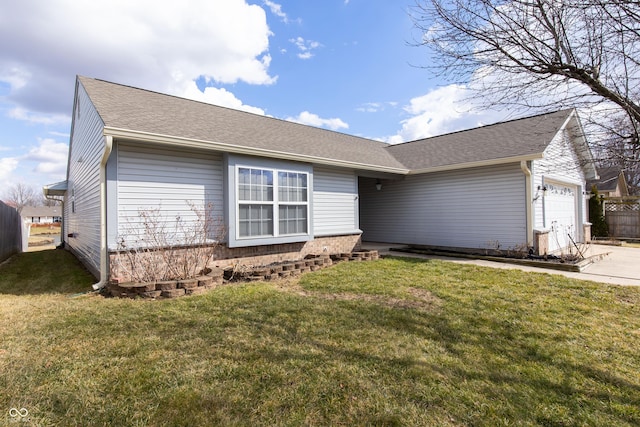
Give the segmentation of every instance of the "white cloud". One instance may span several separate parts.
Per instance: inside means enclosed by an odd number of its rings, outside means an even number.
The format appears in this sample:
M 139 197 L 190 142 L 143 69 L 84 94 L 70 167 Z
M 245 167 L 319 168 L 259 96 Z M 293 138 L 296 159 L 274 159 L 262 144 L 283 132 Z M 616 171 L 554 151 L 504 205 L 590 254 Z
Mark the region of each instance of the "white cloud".
M 34 162 L 37 164 L 33 169 L 34 172 L 47 175 L 52 178 L 57 179 L 63 178 L 66 172 L 68 153 L 68 145 L 64 143 L 60 143 L 48 138 L 39 139 L 39 145 L 29 150 L 29 152 L 20 159 L 21 161 Z
M 376 102 L 369 102 L 361 105 L 360 107 L 356 108 L 356 111 L 370 113 L 378 112 L 384 109 L 384 107 L 382 103 Z
M 0 181 L 4 182 L 6 183 L 9 179 L 12 173 L 17 167 L 19 162 L 16 158 L 10 157 L 0 158 Z
M 320 42 L 310 40 L 306 40 L 300 36 L 296 38 L 288 40 L 298 48 L 299 52 L 297 55 L 300 59 L 309 59 L 314 56 L 313 51 L 321 46 Z
M 344 129 L 348 129 L 348 124 L 338 118 L 334 118 L 326 119 L 320 118 L 318 115 L 305 111 L 300 113 L 297 117 L 290 117 L 286 118 L 286 120 L 302 124 L 318 127 L 324 127 L 333 130 Z
M 282 7 L 281 5 L 269 0 L 264 0 L 264 4 L 270 9 L 271 13 L 272 13 L 280 18 L 283 22 L 288 23 L 289 19 L 286 13 L 282 11 Z
M 397 102 L 367 102 L 369 103 L 364 103 L 357 107 L 356 111 L 360 112 L 369 113 L 375 113 L 385 111 L 388 106 L 394 108 L 397 106 Z
M 0 80 L 8 83 L 12 88 L 17 89 L 21 88 L 27 84 L 31 77 L 27 70 L 17 65 L 10 62 L 6 62 L 0 66 Z
M 67 123 L 71 120 L 68 115 L 58 114 L 41 114 L 28 111 L 25 109 L 20 107 L 16 107 L 8 111 L 7 116 L 13 119 L 24 121 L 34 124 L 53 125 Z
M 97 0 L 79 3 L 62 0 L 52 0 L 45 2 L 0 0 L 0 8 L 12 12 L 0 15 L 0 80 L 9 84 L 11 90 L 6 98 L 24 111 L 65 114 L 71 110 L 74 77 L 77 73 L 164 92 L 202 76 L 216 83 L 233 83 L 241 81 L 251 84 L 271 84 L 277 79 L 269 74 L 269 38 L 272 34 L 267 24 L 266 13 L 261 6 L 247 4 L 246 0 L 192 0 L 187 4 L 179 2 L 158 2 L 154 0 Z M 16 109 L 14 115 L 22 120 L 31 116 Z
M 180 91 L 184 97 L 198 101 L 249 112 L 261 115 L 265 115 L 265 111 L 260 108 L 247 105 L 244 104 L 232 93 L 223 88 L 207 87 L 202 92 L 197 86 L 195 82 L 191 81 L 192 82 L 186 82 Z
M 67 132 L 50 131 L 49 134 L 54 136 L 68 138 L 70 137 L 70 134 Z
M 430 137 L 461 130 L 468 129 L 500 121 L 505 118 L 506 114 L 491 110 L 477 108 L 478 100 L 473 98 L 472 94 L 466 86 L 453 84 L 430 91 L 426 94 L 411 99 L 409 104 L 403 108 L 410 117 L 401 122 L 402 126 L 398 133 L 386 139 L 390 143 L 397 143 Z

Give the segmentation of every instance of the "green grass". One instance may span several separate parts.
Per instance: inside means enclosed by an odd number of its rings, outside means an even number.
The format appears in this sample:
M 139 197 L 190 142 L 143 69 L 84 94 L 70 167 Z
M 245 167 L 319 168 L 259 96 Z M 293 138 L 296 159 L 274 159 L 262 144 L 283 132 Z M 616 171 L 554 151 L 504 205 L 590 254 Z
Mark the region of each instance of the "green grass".
M 26 292 L 11 291 L 7 279 L 17 263 L 0 266 L 0 391 L 0 424 L 7 419 L 9 408 L 28 408 L 32 425 L 196 426 L 201 425 L 336 425 L 611 426 L 640 425 L 640 289 L 583 282 L 550 275 L 410 259 L 389 259 L 363 263 L 345 263 L 288 281 L 224 286 L 202 296 L 160 301 L 105 299 L 96 295 L 70 299 L 66 294 L 90 289 L 92 278 L 65 288 L 61 276 L 46 290 L 39 285 Z M 63 251 L 47 251 L 48 255 L 65 256 Z M 64 257 L 57 266 L 70 262 Z
M 23 295 L 61 293 L 66 294 L 91 290 L 90 285 L 96 281 L 92 276 L 71 253 L 63 250 L 48 250 L 46 251 L 20 253 L 7 260 L 0 268 L 0 296 L 4 294 Z

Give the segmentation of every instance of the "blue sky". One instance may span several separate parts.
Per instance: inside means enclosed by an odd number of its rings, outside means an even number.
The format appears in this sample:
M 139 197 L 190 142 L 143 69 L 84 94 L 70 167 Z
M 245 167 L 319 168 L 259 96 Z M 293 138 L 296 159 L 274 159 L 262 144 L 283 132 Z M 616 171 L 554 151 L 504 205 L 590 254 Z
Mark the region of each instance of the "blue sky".
M 0 109 L 0 180 L 5 188 L 19 181 L 38 188 L 65 178 L 75 76 L 79 74 L 280 118 L 392 143 L 406 141 L 499 121 L 507 117 L 506 112 L 472 111 L 463 88 L 435 78 L 421 66 L 429 65 L 429 50 L 410 45 L 418 36 L 407 11 L 414 0 L 188 0 L 177 2 L 158 0 L 93 0 L 89 2 L 57 0 L 0 0 Z

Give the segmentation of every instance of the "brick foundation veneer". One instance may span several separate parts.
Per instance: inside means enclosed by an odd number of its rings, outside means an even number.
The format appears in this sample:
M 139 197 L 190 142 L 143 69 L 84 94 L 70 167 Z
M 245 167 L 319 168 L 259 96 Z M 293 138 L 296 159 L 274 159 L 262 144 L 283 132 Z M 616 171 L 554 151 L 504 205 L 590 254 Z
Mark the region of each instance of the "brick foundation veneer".
M 198 295 L 204 293 L 221 285 L 233 282 L 270 281 L 299 275 L 331 266 L 336 262 L 361 261 L 379 260 L 379 253 L 373 250 L 329 255 L 309 255 L 304 259 L 262 266 L 217 268 L 204 270 L 205 274 L 196 278 L 153 282 L 133 282 L 121 283 L 115 280 L 108 283 L 105 289 L 106 295 L 123 298 L 144 298 L 148 299 L 169 298 L 174 298 L 186 295 Z
M 319 237 L 307 242 L 273 245 L 269 245 L 235 248 L 229 248 L 223 245 L 217 248 L 210 266 L 222 268 L 234 266 L 244 266 L 251 267 L 304 259 L 307 255 L 334 255 L 359 251 L 361 247 L 361 234 Z M 132 280 L 119 267 L 116 261 L 117 253 L 111 252 L 109 256 L 110 272 L 110 279 L 116 278 L 120 281 Z M 190 250 L 185 247 L 185 251 Z

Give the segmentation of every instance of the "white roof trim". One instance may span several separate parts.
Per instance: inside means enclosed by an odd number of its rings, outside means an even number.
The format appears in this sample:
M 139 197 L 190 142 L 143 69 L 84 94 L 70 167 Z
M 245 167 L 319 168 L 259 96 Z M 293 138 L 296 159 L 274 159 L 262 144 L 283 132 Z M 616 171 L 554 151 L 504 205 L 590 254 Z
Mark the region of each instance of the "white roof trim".
M 588 145 L 585 132 L 576 110 L 575 107 L 569 115 L 561 127 L 558 133 L 564 130 L 571 131 L 570 124 L 573 121 L 578 129 L 580 135 L 571 134 L 571 142 L 581 163 L 580 166 L 587 180 L 594 179 L 599 179 L 593 155 Z
M 192 148 L 221 151 L 231 153 L 289 160 L 356 169 L 377 171 L 405 175 L 411 172 L 407 169 L 396 168 L 325 158 L 278 151 L 259 148 L 247 147 L 212 141 L 192 139 L 118 128 L 104 126 L 104 136 L 110 135 L 115 139 L 120 139 L 132 141 L 141 141 Z
M 43 192 L 45 196 L 64 196 L 68 188 L 68 181 L 63 181 L 56 183 L 47 185 L 43 187 Z
M 419 169 L 410 171 L 409 175 L 421 174 L 445 171 L 449 171 L 456 170 L 495 165 L 511 163 L 518 163 L 522 161 L 529 161 L 538 160 L 543 158 L 543 153 L 536 153 L 523 156 L 519 156 L 496 159 L 492 159 L 480 161 L 445 165 L 428 168 Z

